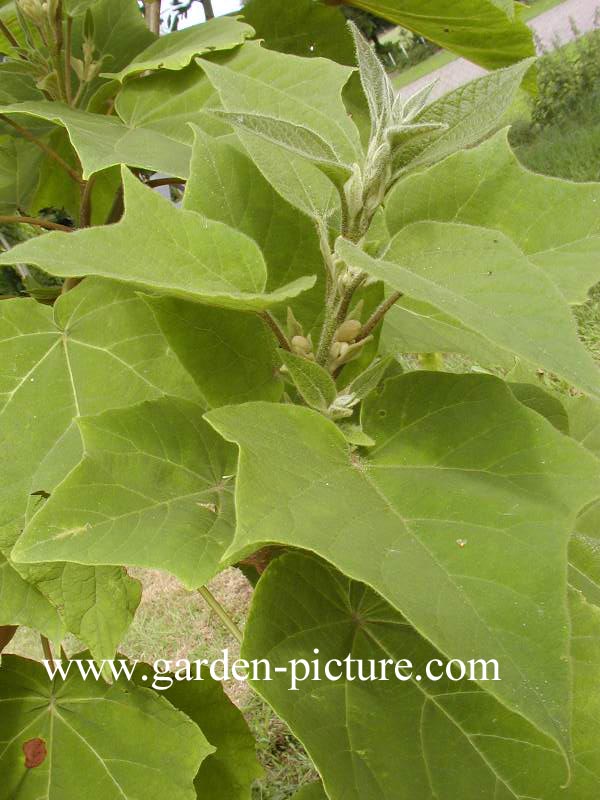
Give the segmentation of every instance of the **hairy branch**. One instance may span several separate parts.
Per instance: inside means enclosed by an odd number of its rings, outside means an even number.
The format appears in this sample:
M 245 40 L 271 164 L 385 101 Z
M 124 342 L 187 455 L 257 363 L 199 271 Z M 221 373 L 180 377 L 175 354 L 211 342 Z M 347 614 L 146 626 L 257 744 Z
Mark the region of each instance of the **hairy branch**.
M 402 292 L 394 292 L 384 301 L 380 305 L 374 312 L 361 329 L 360 333 L 356 340 L 358 342 L 368 337 L 392 306 L 403 296 Z
M 284 332 L 275 318 L 269 311 L 263 311 L 258 313 L 259 315 L 274 334 L 281 348 L 291 352 L 291 346 Z

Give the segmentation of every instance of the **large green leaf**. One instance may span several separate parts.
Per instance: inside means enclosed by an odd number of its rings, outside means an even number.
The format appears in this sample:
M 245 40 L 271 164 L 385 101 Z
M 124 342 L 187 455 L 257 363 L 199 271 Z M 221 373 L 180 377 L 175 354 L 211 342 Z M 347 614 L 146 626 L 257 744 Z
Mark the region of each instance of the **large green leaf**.
M 3 136 L 0 140 L 0 213 L 13 215 L 20 209 L 29 209 L 31 199 L 35 191 L 38 179 L 39 171 L 43 156 L 37 147 L 31 143 L 11 136 Z
M 527 60 L 477 79 L 445 95 L 425 108 L 415 121 L 421 124 L 437 124 L 442 126 L 418 135 L 412 133 L 406 136 L 403 146 L 399 148 L 395 157 L 397 169 L 405 169 L 433 163 L 455 152 L 478 143 L 498 127 L 516 97 L 524 77 L 532 62 Z
M 578 340 L 574 320 L 564 298 L 542 269 L 532 264 L 517 246 L 501 232 L 462 224 L 425 221 L 414 223 L 400 230 L 381 259 L 373 259 L 357 247 L 344 240 L 338 240 L 337 252 L 348 264 L 365 271 L 412 298 L 433 305 L 501 348 L 559 375 L 588 393 L 600 396 L 600 374 L 591 356 Z
M 588 601 L 600 607 L 600 500 L 595 500 L 579 515 L 569 547 L 570 582 L 583 593 Z M 585 397 L 565 398 L 569 419 L 570 435 L 596 456 L 600 456 L 600 403 L 594 399 Z
M 570 788 L 564 791 L 565 763 L 556 745 L 527 722 L 499 704 L 488 693 L 471 681 L 430 680 L 425 668 L 430 661 L 432 675 L 443 675 L 444 659 L 400 615 L 370 589 L 311 557 L 292 553 L 274 561 L 260 581 L 246 629 L 243 656 L 247 659 L 268 657 L 273 667 L 273 681 L 252 684 L 303 741 L 321 774 L 329 797 L 350 800 L 470 800 L 581 799 L 596 796 L 600 783 L 598 778 L 600 731 L 596 717 L 598 695 L 595 686 L 600 665 L 600 614 L 575 596 L 572 601 L 573 638 L 571 644 L 574 672 L 574 769 Z M 315 658 L 319 661 L 321 681 L 301 681 L 296 692 L 290 692 L 290 661 L 300 658 L 311 664 Z M 367 681 L 359 681 L 357 661 L 350 663 L 354 680 L 347 680 L 347 658 L 363 661 L 362 672 Z M 368 681 L 369 675 L 381 675 L 381 662 L 390 659 L 386 681 Z M 408 659 L 413 668 L 400 670 L 401 681 L 395 675 L 395 664 Z M 330 673 L 340 679 L 328 680 L 324 673 L 325 664 L 334 658 Z M 493 677 L 494 665 L 488 665 L 488 678 Z M 459 674 L 459 665 L 453 664 L 453 675 Z M 497 669 L 502 680 L 502 661 Z M 302 663 L 297 674 L 304 675 Z
M 424 6 L 422 0 L 350 0 L 352 5 L 407 28 L 468 59 L 486 68 L 495 69 L 535 54 L 532 34 L 520 17 L 521 7 L 511 2 L 492 0 L 432 0 Z
M 31 520 L 14 548 L 14 559 L 27 562 L 68 560 L 84 564 L 129 564 L 166 570 L 179 577 L 187 587 L 195 588 L 207 582 L 217 571 L 222 555 L 232 540 L 234 517 L 231 477 L 235 470 L 235 453 L 202 418 L 202 409 L 197 404 L 174 398 L 163 398 L 125 409 L 79 420 L 85 451 L 84 459 L 55 490 L 49 500 Z
M 174 298 L 146 296 L 145 300 L 151 307 L 166 339 L 196 383 L 208 407 L 212 407 L 251 400 L 280 400 L 283 389 L 273 336 L 259 317 L 252 313 L 213 308 Z
M 255 742 L 242 714 L 226 695 L 220 682 L 212 679 L 205 666 L 201 672 L 201 680 L 179 681 L 170 673 L 168 677 L 173 679 L 173 686 L 160 690 L 161 695 L 175 707 L 187 715 L 199 728 L 216 750 L 203 761 L 195 780 L 197 800 L 249 800 L 251 783 L 262 776 L 262 770 L 257 761 Z M 139 664 L 136 670 L 135 681 L 142 686 L 154 678 L 153 671 L 146 665 Z
M 229 557 L 248 553 L 271 541 L 314 551 L 351 576 L 367 583 L 407 616 L 413 625 L 446 655 L 461 658 L 497 658 L 502 664 L 503 680 L 485 688 L 565 745 L 569 729 L 566 592 L 566 545 L 578 510 L 598 494 L 599 462 L 576 443 L 559 433 L 547 420 L 518 403 L 503 382 L 491 377 L 417 372 L 387 381 L 382 393 L 367 400 L 362 419 L 364 432 L 377 443 L 363 456 L 352 455 L 342 433 L 329 420 L 306 408 L 257 403 L 212 410 L 206 417 L 226 439 L 239 443 L 240 456 L 236 489 L 237 532 Z
M 40 591 L 53 605 L 64 622 L 66 629 L 87 645 L 96 661 L 113 658 L 135 615 L 141 599 L 142 588 L 140 582 L 130 577 L 121 566 L 89 566 L 72 563 L 51 563 L 36 565 L 24 565 L 12 562 L 14 569 L 27 581 L 27 585 Z M 36 619 L 32 627 L 38 628 Z
M 342 216 L 340 196 L 335 184 L 315 165 L 303 157 L 250 133 L 239 131 L 239 137 L 247 152 L 265 178 L 286 201 L 320 226 L 331 231 L 334 236 L 341 232 L 341 220 Z
M 105 800 L 136 800 L 141 797 L 151 800 L 192 800 L 196 797 L 193 782 L 200 765 L 214 750 L 200 730 L 191 720 L 153 692 L 120 679 L 111 685 L 91 679 L 84 681 L 76 669 L 72 669 L 67 680 L 50 681 L 42 664 L 15 656 L 3 656 L 0 672 L 0 700 L 3 709 L 0 727 L 0 762 L 3 778 L 0 794 L 1 800 L 33 800 L 56 797 L 66 800 L 101 797 Z
M 257 38 L 263 40 L 267 48 L 304 57 L 324 57 L 343 64 L 354 65 L 354 48 L 343 16 L 339 10 L 310 0 L 296 0 L 283 4 L 275 0 L 250 0 L 244 4 L 242 11 L 243 17 L 255 30 Z
M 231 17 L 226 16 L 212 19 L 203 24 L 176 31 L 161 37 L 140 53 L 125 67 L 119 73 L 105 75 L 123 81 L 127 77 L 151 70 L 163 69 L 170 70 L 179 70 L 189 65 L 194 57 L 217 51 L 228 50 L 240 45 L 254 34 L 254 30 L 250 26 Z
M 95 47 L 94 58 L 102 61 L 102 68 L 106 71 L 116 72 L 122 69 L 139 53 L 149 46 L 157 37 L 150 32 L 139 10 L 137 0 L 97 0 L 92 4 L 80 3 L 78 8 L 72 9 L 75 16 L 73 27 L 73 54 L 79 58 L 83 57 L 82 47 L 84 37 L 86 5 L 90 5 L 90 9 L 93 19 L 93 40 Z M 98 75 L 86 88 L 82 98 L 84 102 L 89 100 L 100 87 L 107 81 Z
M 302 215 L 279 195 L 248 156 L 237 147 L 223 140 L 211 138 L 195 127 L 195 140 L 192 153 L 191 175 L 186 187 L 183 204 L 184 208 L 201 213 L 206 217 L 226 224 L 254 239 L 260 248 L 268 268 L 267 288 L 274 289 L 286 282 L 302 276 L 317 274 L 319 279 L 313 290 L 302 295 L 295 301 L 293 310 L 309 331 L 322 311 L 323 283 L 323 262 L 314 223 Z
M 147 129 L 159 132 L 175 142 L 191 145 L 194 137 L 191 125 L 196 125 L 216 135 L 230 134 L 230 126 L 206 113 L 206 108 L 220 105 L 215 91 L 204 73 L 196 63 L 192 63 L 187 68 L 176 72 L 164 70 L 153 73 L 140 79 L 126 82 L 117 95 L 115 107 L 120 117 L 128 127 Z
M 356 61 L 354 45 L 345 18 L 339 9 L 309 0 L 296 0 L 282 4 L 277 0 L 250 0 L 244 4 L 242 11 L 244 18 L 256 30 L 256 38 L 263 40 L 268 49 L 306 57 L 322 57 L 347 65 L 354 66 Z M 343 92 L 344 102 L 367 145 L 370 126 L 368 110 L 357 72 L 350 79 Z
M 511 238 L 535 264 L 543 268 L 571 302 L 585 302 L 589 287 L 597 281 L 600 268 L 600 183 L 577 183 L 533 173 L 522 166 L 509 146 L 506 129 L 478 147 L 458 153 L 425 171 L 408 177 L 397 184 L 386 200 L 386 220 L 390 233 L 394 234 L 409 223 L 424 220 L 465 223 L 500 230 Z
M 27 582 L 19 575 L 0 550 L 0 625 L 24 625 L 37 630 L 51 640 L 56 641 L 61 640 L 66 630 L 57 610 L 41 592 L 38 588 Z
M 59 276 L 97 275 L 116 279 L 212 305 L 249 310 L 258 310 L 293 297 L 313 285 L 315 278 L 303 277 L 270 293 L 263 292 L 267 278 L 264 260 L 258 247 L 249 237 L 221 223 L 212 221 L 194 212 L 178 209 L 172 203 L 141 183 L 128 170 L 123 171 L 125 190 L 125 215 L 118 224 L 82 230 L 75 233 L 54 233 L 31 239 L 1 256 L 0 263 L 13 264 L 21 261 L 37 264 Z
M 245 46 L 235 59 L 220 64 L 217 60 L 200 59 L 200 63 L 219 95 L 225 110 L 232 113 L 242 127 L 247 116 L 254 120 L 248 130 L 268 140 L 287 146 L 289 142 L 286 133 L 293 126 L 320 140 L 341 164 L 351 164 L 360 160 L 362 149 L 357 131 L 342 101 L 342 90 L 352 73 L 352 69 L 327 60 L 316 58 L 309 59 L 268 50 L 255 43 Z M 257 130 L 258 121 L 262 121 L 262 126 Z
M 129 288 L 113 283 L 90 278 L 57 301 L 53 309 L 26 299 L 6 301 L 0 306 L 0 360 L 11 367 L 2 375 L 2 451 L 12 455 L 0 466 L 0 547 L 7 556 L 29 515 L 38 510 L 57 485 L 81 459 L 82 443 L 73 417 L 134 403 L 169 392 L 194 397 L 196 388 L 169 349 L 149 309 Z M 95 653 L 106 655 L 111 640 L 113 650 L 126 629 L 136 603 L 137 589 L 119 571 L 58 565 L 32 571 L 2 559 L 0 618 L 9 622 L 20 622 L 47 632 L 51 623 L 57 631 L 56 612 L 41 600 L 40 592 L 29 583 L 38 584 Z M 72 582 L 68 587 L 63 579 L 66 569 Z M 112 598 L 113 608 L 106 612 L 107 601 Z M 101 624 L 94 634 L 94 616 Z
M 62 103 L 45 101 L 32 101 L 0 107 L 1 113 L 11 115 L 24 115 L 45 120 L 65 127 L 82 164 L 84 178 L 109 167 L 122 164 L 163 172 L 182 178 L 188 177 L 190 152 L 189 148 L 153 130 L 128 127 L 115 117 L 92 113 L 70 107 Z
M 499 366 L 509 369 L 514 366 L 514 356 L 498 347 L 454 318 L 428 303 L 404 296 L 394 305 L 386 315 L 382 327 L 381 335 L 384 348 L 396 354 L 411 353 L 454 352 L 465 354 L 480 364 Z

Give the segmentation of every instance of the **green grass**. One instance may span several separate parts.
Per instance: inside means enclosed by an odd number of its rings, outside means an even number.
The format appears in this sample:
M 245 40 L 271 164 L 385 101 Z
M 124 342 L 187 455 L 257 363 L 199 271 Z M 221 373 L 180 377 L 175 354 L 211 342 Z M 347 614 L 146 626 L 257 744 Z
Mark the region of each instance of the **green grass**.
M 392 76 L 393 85 L 397 90 L 416 81 L 432 72 L 445 66 L 458 58 L 456 55 L 446 50 L 442 50 L 421 62 L 405 70 L 400 71 Z M 558 5 L 565 0 L 538 0 L 530 6 L 526 7 L 522 13 L 523 20 L 528 21 Z

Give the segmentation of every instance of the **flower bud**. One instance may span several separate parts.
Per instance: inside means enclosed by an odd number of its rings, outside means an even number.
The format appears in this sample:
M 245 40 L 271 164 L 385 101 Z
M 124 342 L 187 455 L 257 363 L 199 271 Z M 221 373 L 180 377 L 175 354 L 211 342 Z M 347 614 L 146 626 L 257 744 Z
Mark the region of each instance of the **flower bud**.
M 44 22 L 45 16 L 45 11 L 42 2 L 39 0 L 17 0 L 19 7 L 25 16 L 32 20 L 36 25 Z
M 359 334 L 362 327 L 361 322 L 355 319 L 347 319 L 339 326 L 335 333 L 334 339 L 338 342 L 351 342 L 355 340 Z
M 303 336 L 303 328 L 302 326 L 295 317 L 291 308 L 289 306 L 287 309 L 287 332 L 290 337 L 299 336 Z
M 311 342 L 304 336 L 297 335 L 292 337 L 291 342 L 292 351 L 298 355 L 306 355 L 311 352 L 312 348 Z

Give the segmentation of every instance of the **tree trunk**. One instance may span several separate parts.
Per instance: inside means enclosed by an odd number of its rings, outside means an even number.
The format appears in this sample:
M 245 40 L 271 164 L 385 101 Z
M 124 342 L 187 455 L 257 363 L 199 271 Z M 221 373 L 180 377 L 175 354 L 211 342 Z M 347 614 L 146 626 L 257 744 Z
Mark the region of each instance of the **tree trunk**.
M 145 0 L 144 7 L 144 14 L 147 25 L 150 31 L 158 35 L 160 34 L 160 22 L 161 0 Z
M 204 11 L 206 20 L 213 19 L 214 17 L 214 11 L 212 5 L 212 0 L 200 0 L 203 6 Z

